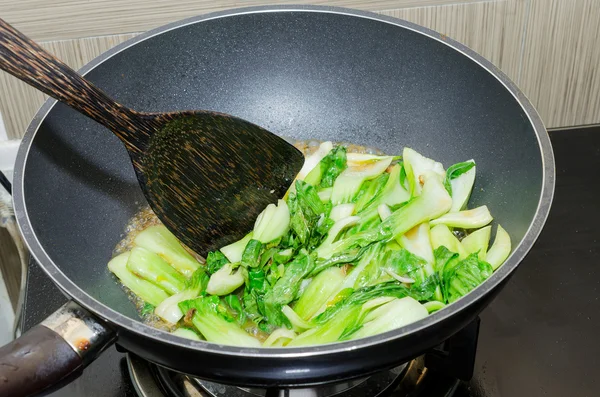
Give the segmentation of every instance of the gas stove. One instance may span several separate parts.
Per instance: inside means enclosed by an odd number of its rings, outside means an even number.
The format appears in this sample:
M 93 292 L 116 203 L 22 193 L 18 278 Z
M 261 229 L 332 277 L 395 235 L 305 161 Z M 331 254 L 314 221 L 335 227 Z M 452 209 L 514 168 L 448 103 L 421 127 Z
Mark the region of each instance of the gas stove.
M 193 397 L 352 397 L 376 396 L 381 397 L 403 397 L 420 395 L 453 396 L 460 381 L 454 377 L 433 373 L 425 367 L 425 359 L 421 357 L 401 366 L 367 377 L 350 381 L 325 385 L 311 388 L 279 390 L 251 389 L 224 385 L 188 377 L 151 364 L 144 360 L 129 354 L 127 360 L 129 372 L 134 387 L 138 395 L 145 397 L 156 396 Z
M 477 320 L 437 349 L 400 366 L 365 378 L 308 389 L 274 390 L 246 389 L 199 380 L 158 367 L 114 346 L 92 363 L 79 378 L 51 396 L 146 397 L 178 396 L 225 397 L 330 397 L 376 397 L 426 397 L 569 396 L 597 396 L 600 390 L 600 365 L 596 358 L 600 356 L 600 255 L 599 251 L 600 189 L 596 175 L 600 169 L 600 128 L 591 128 L 550 132 L 556 157 L 557 181 L 555 198 L 550 216 L 539 240 L 502 292 Z M 27 330 L 58 308 L 67 300 L 35 263 L 31 263 L 28 273 L 26 296 L 20 327 Z

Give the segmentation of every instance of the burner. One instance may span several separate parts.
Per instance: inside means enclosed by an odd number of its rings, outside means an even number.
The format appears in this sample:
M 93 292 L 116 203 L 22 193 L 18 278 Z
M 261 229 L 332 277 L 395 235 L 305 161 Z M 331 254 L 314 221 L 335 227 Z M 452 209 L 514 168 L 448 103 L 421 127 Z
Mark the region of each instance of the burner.
M 245 388 L 219 384 L 190 377 L 152 364 L 132 354 L 128 354 L 127 358 L 130 375 L 135 388 L 140 397 L 303 397 L 414 397 L 418 396 L 437 397 L 451 397 L 459 384 L 458 379 L 442 375 L 425 367 L 424 357 L 420 357 L 406 364 L 397 367 L 365 378 L 339 383 L 325 384 L 317 387 L 300 389 L 270 390 Z
M 157 366 L 128 352 L 127 359 L 132 382 L 140 397 L 321 397 L 448 397 L 453 396 L 461 380 L 469 381 L 473 374 L 480 321 L 478 317 L 439 346 L 430 350 L 426 354 L 400 366 L 364 378 L 338 383 L 330 383 L 310 388 L 305 388 L 274 390 L 254 389 L 220 384 L 198 379 Z

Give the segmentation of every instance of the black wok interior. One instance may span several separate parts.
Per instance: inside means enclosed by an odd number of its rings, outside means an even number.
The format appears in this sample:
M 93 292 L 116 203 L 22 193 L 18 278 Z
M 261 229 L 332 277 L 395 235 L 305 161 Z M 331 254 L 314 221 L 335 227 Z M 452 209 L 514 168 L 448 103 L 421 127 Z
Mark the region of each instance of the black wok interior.
M 471 204 L 487 204 L 498 222 L 508 230 L 516 246 L 531 224 L 541 193 L 542 163 L 536 137 L 523 109 L 499 81 L 473 61 L 443 43 L 407 29 L 378 21 L 340 14 L 297 11 L 247 14 L 209 20 L 168 31 L 123 50 L 88 73 L 87 77 L 119 102 L 141 111 L 207 109 L 228 113 L 248 120 L 281 135 L 302 139 L 344 141 L 376 147 L 394 155 L 407 145 L 448 165 L 472 158 L 476 160 L 478 177 Z M 24 187 L 26 206 L 35 234 L 51 259 L 71 279 L 94 298 L 128 316 L 137 317 L 133 307 L 105 267 L 115 245 L 122 237 L 126 222 L 145 202 L 127 155 L 119 140 L 103 127 L 59 103 L 50 112 L 36 134 L 25 167 Z

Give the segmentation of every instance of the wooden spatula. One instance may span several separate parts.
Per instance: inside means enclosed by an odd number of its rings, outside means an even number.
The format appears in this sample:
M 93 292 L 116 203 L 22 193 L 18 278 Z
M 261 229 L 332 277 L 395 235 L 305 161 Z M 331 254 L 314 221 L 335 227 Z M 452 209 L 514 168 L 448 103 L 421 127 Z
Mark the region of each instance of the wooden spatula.
M 107 127 L 124 143 L 128 151 L 139 182 L 149 204 L 158 217 L 180 240 L 199 254 L 204 255 L 207 251 L 226 244 L 240 238 L 252 228 L 254 220 L 266 205 L 282 197 L 303 165 L 304 158 L 301 152 L 283 139 L 256 125 L 230 115 L 201 110 L 163 113 L 141 113 L 120 105 L 73 70 L 5 22 L 0 19 L 0 68 Z

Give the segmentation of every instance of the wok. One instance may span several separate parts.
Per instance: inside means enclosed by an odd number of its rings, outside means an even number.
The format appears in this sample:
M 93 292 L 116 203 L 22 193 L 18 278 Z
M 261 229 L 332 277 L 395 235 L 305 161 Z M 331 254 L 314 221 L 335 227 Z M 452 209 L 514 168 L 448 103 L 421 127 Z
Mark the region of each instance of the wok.
M 276 7 L 268 6 L 209 14 L 158 28 L 119 45 L 85 66 L 81 73 L 123 105 L 150 112 L 203 108 L 227 113 L 246 119 L 285 137 L 350 142 L 397 154 L 406 145 L 447 165 L 473 158 L 477 161 L 478 175 L 470 206 L 487 204 L 497 220 L 510 234 L 515 246 L 507 262 L 480 287 L 450 306 L 418 322 L 390 332 L 356 341 L 293 349 L 250 349 L 186 340 L 142 324 L 129 300 L 105 266 L 129 219 L 145 204 L 126 152 L 116 137 L 104 128 L 54 100 L 47 101 L 30 124 L 18 154 L 15 177 L 14 204 L 19 225 L 35 260 L 72 301 L 16 342 L 0 349 L 0 376 L 9 380 L 0 385 L 0 395 L 28 394 L 67 380 L 113 341 L 145 359 L 177 371 L 220 382 L 259 387 L 307 386 L 365 375 L 406 361 L 440 343 L 469 323 L 495 297 L 533 245 L 547 217 L 553 196 L 555 171 L 551 144 L 542 122 L 529 101 L 505 75 L 478 54 L 443 35 L 405 21 L 364 12 L 328 7 Z

